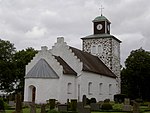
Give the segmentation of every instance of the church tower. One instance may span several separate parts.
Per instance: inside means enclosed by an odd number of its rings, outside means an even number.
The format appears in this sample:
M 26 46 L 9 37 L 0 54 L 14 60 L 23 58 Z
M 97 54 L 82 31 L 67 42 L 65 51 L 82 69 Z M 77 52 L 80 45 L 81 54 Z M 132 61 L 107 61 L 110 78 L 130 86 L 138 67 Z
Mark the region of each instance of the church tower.
M 97 17 L 92 21 L 93 23 L 93 34 L 82 38 L 81 37 L 82 41 L 82 47 L 83 51 L 90 53 L 93 55 L 98 56 L 109 69 L 117 76 L 116 80 L 118 84 L 116 84 L 117 89 L 118 87 L 118 92 L 115 93 L 120 93 L 120 60 L 120 45 L 121 41 L 114 36 L 110 34 L 110 26 L 111 22 L 104 16 L 102 15 Z

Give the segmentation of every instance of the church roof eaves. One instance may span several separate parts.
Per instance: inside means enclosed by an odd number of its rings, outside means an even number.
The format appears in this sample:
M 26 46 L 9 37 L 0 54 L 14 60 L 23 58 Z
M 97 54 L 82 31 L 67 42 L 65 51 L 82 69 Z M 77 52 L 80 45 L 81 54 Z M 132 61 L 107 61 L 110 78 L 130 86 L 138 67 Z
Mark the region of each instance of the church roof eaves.
M 81 38 L 82 40 L 86 39 L 90 39 L 101 38 L 113 38 L 119 42 L 120 43 L 122 42 L 114 36 L 109 34 L 94 34 L 96 35 L 91 35 Z
M 83 69 L 82 69 L 83 71 L 92 72 L 98 74 L 104 75 L 109 77 L 116 78 L 116 76 L 103 62 L 96 56 L 89 54 L 91 53 L 84 52 L 78 49 L 71 47 L 70 48 L 75 54 L 83 63 Z
M 66 74 L 76 75 L 77 77 L 77 73 L 64 61 L 60 56 L 54 56 L 56 60 L 57 58 L 57 60 L 60 64 L 61 65 L 63 66 L 63 73 Z

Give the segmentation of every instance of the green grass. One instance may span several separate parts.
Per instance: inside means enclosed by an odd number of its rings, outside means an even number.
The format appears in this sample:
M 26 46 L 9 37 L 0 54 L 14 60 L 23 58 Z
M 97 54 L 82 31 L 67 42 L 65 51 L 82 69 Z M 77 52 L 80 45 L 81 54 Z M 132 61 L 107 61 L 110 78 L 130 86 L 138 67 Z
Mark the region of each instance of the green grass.
M 23 113 L 30 113 L 30 109 L 29 108 L 25 108 L 24 110 L 23 108 Z M 5 113 L 12 113 L 16 110 L 5 110 Z M 36 113 L 40 113 L 40 108 L 36 108 Z

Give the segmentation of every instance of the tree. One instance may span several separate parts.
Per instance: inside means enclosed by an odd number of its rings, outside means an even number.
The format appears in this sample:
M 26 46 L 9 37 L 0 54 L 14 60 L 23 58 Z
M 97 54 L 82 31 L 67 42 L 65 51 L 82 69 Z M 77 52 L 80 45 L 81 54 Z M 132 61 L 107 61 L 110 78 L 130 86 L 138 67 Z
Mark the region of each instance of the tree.
M 128 57 L 125 62 L 125 67 L 121 72 L 121 77 L 122 83 L 121 81 L 122 87 L 122 93 L 123 93 L 127 94 L 130 98 L 134 99 L 137 98 L 141 98 L 145 100 L 150 100 L 150 95 L 149 97 L 150 89 L 150 52 L 146 51 L 141 48 L 140 49 L 132 51 Z
M 17 92 L 23 92 L 24 88 L 23 85 L 24 87 L 24 82 L 25 70 L 25 66 L 30 62 L 37 52 L 37 51 L 30 47 L 31 48 L 27 48 L 27 49 L 16 52 L 13 59 L 15 66 L 15 76 L 16 74 L 15 83 L 15 87 L 16 85 L 15 90 Z
M 17 52 L 13 44 L 8 41 L 5 41 L 0 39 L 0 90 L 2 90 L 8 93 L 11 92 L 23 92 L 24 81 L 25 71 L 25 67 L 35 55 L 38 52 L 32 48 L 28 48 L 24 50 L 18 51 Z
M 11 90 L 13 86 L 13 78 L 14 72 L 13 68 L 14 66 L 13 61 L 13 57 L 16 50 L 15 49 L 14 44 L 10 43 L 9 41 L 5 41 L 0 39 L 0 90 L 4 90 L 8 92 L 11 91 Z

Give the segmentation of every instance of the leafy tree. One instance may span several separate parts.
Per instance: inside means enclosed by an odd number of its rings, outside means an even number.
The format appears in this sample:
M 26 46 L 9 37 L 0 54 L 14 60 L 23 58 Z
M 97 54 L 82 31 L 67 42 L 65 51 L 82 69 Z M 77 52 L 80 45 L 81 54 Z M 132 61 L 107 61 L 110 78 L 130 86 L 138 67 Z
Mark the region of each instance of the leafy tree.
M 19 51 L 15 53 L 14 57 L 13 61 L 14 59 L 15 69 L 16 67 L 15 71 L 16 69 L 15 74 L 16 75 L 15 82 L 16 86 L 15 88 L 16 92 L 23 92 L 24 81 L 25 71 L 25 66 L 30 62 L 37 52 L 37 51 L 32 48 L 27 48 L 27 49 Z
M 35 55 L 38 52 L 32 48 L 28 48 L 24 50 L 18 51 L 17 52 L 13 44 L 8 41 L 5 41 L 0 39 L 0 90 L 2 90 L 8 93 L 13 91 L 14 92 L 23 92 L 24 81 L 25 71 L 25 67 Z
M 145 100 L 150 100 L 150 95 L 149 97 L 150 91 L 150 52 L 146 51 L 141 48 L 140 49 L 132 51 L 128 57 L 125 62 L 125 69 L 124 67 L 121 73 L 121 77 L 122 83 L 121 81 L 122 87 L 122 93 L 123 93 L 127 94 L 130 98 L 134 99 L 137 98 L 141 98 Z
M 5 90 L 7 92 L 11 91 L 11 90 L 13 86 L 14 70 L 13 71 L 14 66 L 13 61 L 13 57 L 16 50 L 15 49 L 14 44 L 10 43 L 9 41 L 5 41 L 0 39 L 0 90 Z

